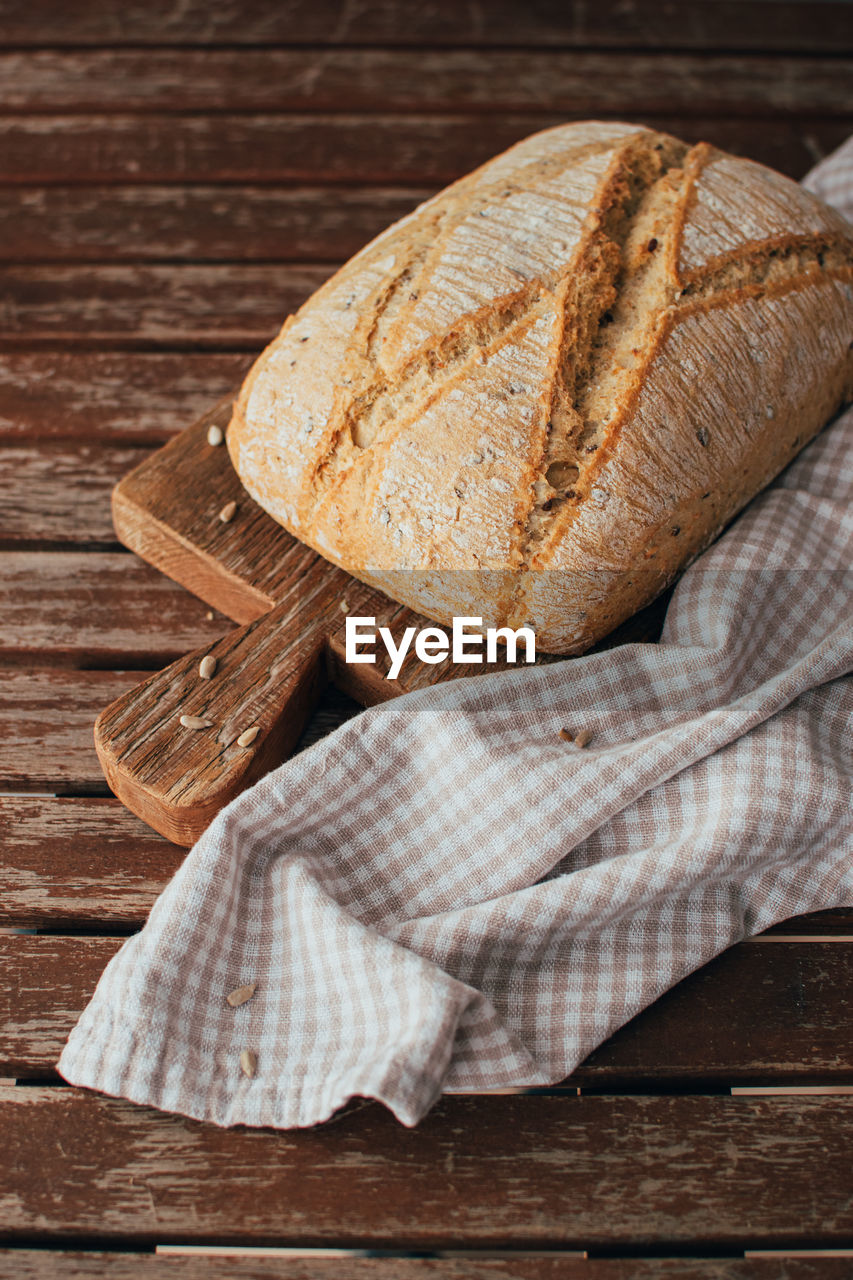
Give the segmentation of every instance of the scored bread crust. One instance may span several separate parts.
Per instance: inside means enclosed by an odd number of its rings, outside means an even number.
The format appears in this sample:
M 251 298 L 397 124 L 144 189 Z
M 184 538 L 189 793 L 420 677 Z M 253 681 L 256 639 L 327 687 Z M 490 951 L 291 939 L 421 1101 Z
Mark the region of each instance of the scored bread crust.
M 581 652 L 654 597 L 793 456 L 853 393 L 853 228 L 793 181 L 755 163 L 632 125 L 585 121 L 534 134 L 434 197 L 367 245 L 291 316 L 249 372 L 235 406 L 226 437 L 232 461 L 247 491 L 289 531 L 350 573 L 439 622 L 479 615 L 487 626 L 532 624 L 540 648 L 555 653 Z

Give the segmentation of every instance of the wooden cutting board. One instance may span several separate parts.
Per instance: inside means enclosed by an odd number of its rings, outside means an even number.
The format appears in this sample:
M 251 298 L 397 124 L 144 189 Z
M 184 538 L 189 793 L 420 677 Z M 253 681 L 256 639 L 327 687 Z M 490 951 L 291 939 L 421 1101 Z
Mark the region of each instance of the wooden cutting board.
M 178 660 L 108 706 L 95 721 L 95 743 L 107 781 L 117 796 L 147 823 L 178 844 L 191 845 L 225 803 L 284 759 L 294 746 L 325 684 L 330 681 L 366 706 L 447 680 L 508 669 L 506 664 L 458 665 L 448 659 L 430 666 L 409 654 L 396 680 L 385 679 L 390 661 L 379 644 L 376 665 L 345 663 L 345 625 L 347 613 L 373 616 L 397 636 L 408 626 L 424 627 L 429 621 L 362 584 L 302 544 L 268 516 L 244 491 L 224 445 L 212 446 L 206 441 L 209 426 L 227 427 L 232 400 L 228 398 L 136 468 L 113 489 L 113 517 L 118 537 L 131 550 L 241 625 L 214 644 Z M 606 645 L 657 638 L 661 606 L 652 606 L 609 637 Z M 199 676 L 200 660 L 210 654 L 217 666 L 211 678 Z M 227 523 L 219 513 L 233 501 L 237 510 Z M 180 717 L 194 717 L 206 727 L 186 727 Z M 257 729 L 250 743 L 240 745 L 247 730 Z M 555 661 L 550 655 L 539 655 L 537 662 Z

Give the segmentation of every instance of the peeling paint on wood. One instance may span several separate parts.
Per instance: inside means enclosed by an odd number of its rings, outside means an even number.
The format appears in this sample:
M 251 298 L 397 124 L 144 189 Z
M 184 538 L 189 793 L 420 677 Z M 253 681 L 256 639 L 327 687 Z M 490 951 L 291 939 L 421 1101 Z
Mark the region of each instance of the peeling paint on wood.
M 751 111 L 836 114 L 853 110 L 853 68 L 847 59 L 820 59 L 700 53 L 637 52 L 630 54 L 571 50 L 351 48 L 178 49 L 161 47 L 139 51 L 132 49 L 42 51 L 0 54 L 0 108 L 4 111 L 221 111 L 224 101 L 231 111 L 281 111 L 336 110 L 344 101 L 350 111 L 422 110 L 442 113 L 480 109 L 490 112 L 544 109 L 631 118 L 641 112 L 693 113 L 700 102 L 703 113 L 747 114 Z
M 588 119 L 589 111 L 565 112 L 552 108 L 547 111 L 492 114 L 486 130 L 481 115 L 374 114 L 367 118 L 346 113 L 332 115 L 70 115 L 7 117 L 0 121 L 0 145 L 6 183 L 201 183 L 218 181 L 251 183 L 425 183 L 441 185 L 454 180 L 531 133 L 574 119 Z M 804 138 L 809 134 L 823 151 L 840 144 L 850 131 L 850 117 L 812 117 L 805 129 L 798 118 L 777 117 L 771 130 L 762 119 L 662 114 L 640 110 L 631 113 L 633 121 L 679 136 L 689 143 L 707 141 L 722 149 L 750 156 L 799 178 L 813 159 Z
M 407 1130 L 377 1104 L 351 1106 L 324 1126 L 303 1131 L 226 1130 L 75 1090 L 31 1086 L 0 1094 L 0 1122 L 6 1143 L 0 1183 L 6 1239 L 78 1235 L 139 1244 L 200 1241 L 281 1244 L 429 1248 L 454 1247 L 647 1248 L 662 1238 L 685 1253 L 698 1240 L 706 1247 L 779 1247 L 805 1239 L 826 1247 L 847 1242 L 853 1229 L 853 1209 L 846 1184 L 853 1127 L 853 1097 L 560 1097 L 445 1098 L 415 1130 Z

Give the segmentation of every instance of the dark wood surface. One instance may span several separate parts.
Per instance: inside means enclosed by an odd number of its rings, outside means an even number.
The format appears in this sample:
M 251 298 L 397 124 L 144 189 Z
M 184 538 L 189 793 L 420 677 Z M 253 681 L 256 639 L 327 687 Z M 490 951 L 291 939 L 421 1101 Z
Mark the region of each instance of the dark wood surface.
M 853 911 L 792 919 L 693 975 L 600 1048 L 561 1089 L 547 1096 L 446 1098 L 420 1128 L 407 1132 L 376 1105 L 358 1102 L 325 1128 L 297 1133 L 223 1131 L 64 1087 L 53 1072 L 61 1041 L 121 938 L 138 927 L 182 856 L 111 798 L 93 748 L 92 725 L 100 708 L 190 649 L 215 642 L 232 624 L 120 548 L 108 515 L 113 481 L 230 392 L 285 315 L 370 236 L 495 150 L 547 123 L 588 116 L 642 120 L 773 163 L 796 178 L 853 130 L 853 5 L 822 0 L 564 0 L 402 3 L 397 0 L 250 0 L 212 5 L 196 0 L 0 0 L 0 788 L 0 1243 L 0 1276 L 119 1276 L 456 1277 L 720 1280 L 839 1280 L 853 1272 L 851 1215 Z M 306 1256 L 181 1257 L 153 1253 L 167 1245 L 297 1248 Z M 359 709 L 332 690 L 305 732 L 308 742 Z M 453 1258 L 319 1256 L 316 1246 L 454 1252 Z
M 81 0 L 71 8 L 61 0 L 33 0 L 24 7 L 13 0 L 4 0 L 0 9 L 0 38 L 22 47 L 124 45 L 262 45 L 433 46 L 585 48 L 729 50 L 733 49 L 836 52 L 851 50 L 849 17 L 835 0 L 772 0 L 772 12 L 766 0 L 599 0 L 592 6 L 584 0 L 540 0 L 535 4 L 519 4 L 514 0 L 494 0 L 488 5 L 460 5 L 454 0 L 432 0 L 428 5 L 409 7 L 392 0 L 378 0 L 358 6 L 303 0 L 271 5 L 267 0 L 246 0 L 238 5 L 211 6 L 204 0 L 186 0 L 178 6 L 170 0 Z
M 73 1240 L 98 1235 L 108 1243 L 208 1242 L 392 1248 L 517 1247 L 520 1238 L 531 1247 L 644 1249 L 663 1238 L 686 1249 L 699 1238 L 719 1250 L 746 1236 L 766 1248 L 795 1247 L 804 1237 L 825 1248 L 842 1245 L 853 1234 L 853 1206 L 849 1193 L 849 1136 L 853 1113 L 852 1096 L 551 1096 L 443 1098 L 415 1130 L 402 1128 L 388 1111 L 366 1102 L 354 1103 L 326 1124 L 307 1131 L 227 1130 L 67 1089 L 33 1086 L 0 1091 L 0 1121 L 6 1142 L 0 1184 L 7 1239 L 30 1238 L 36 1230 Z
M 208 1255 L 184 1256 L 166 1253 L 67 1250 L 61 1253 L 20 1249 L 0 1250 L 0 1277 L 4 1280 L 35 1280 L 46 1275 L 62 1280 L 208 1280 L 213 1275 L 227 1276 L 231 1280 L 457 1280 L 849 1280 L 849 1259 L 825 1253 L 818 1257 L 768 1257 L 744 1259 L 639 1259 L 623 1260 L 579 1257 L 576 1253 L 559 1250 L 518 1255 L 515 1250 L 496 1255 L 494 1251 L 443 1251 L 440 1257 L 359 1256 L 356 1252 L 341 1256 L 288 1256 L 282 1251 L 275 1253 L 228 1249 L 221 1258 Z

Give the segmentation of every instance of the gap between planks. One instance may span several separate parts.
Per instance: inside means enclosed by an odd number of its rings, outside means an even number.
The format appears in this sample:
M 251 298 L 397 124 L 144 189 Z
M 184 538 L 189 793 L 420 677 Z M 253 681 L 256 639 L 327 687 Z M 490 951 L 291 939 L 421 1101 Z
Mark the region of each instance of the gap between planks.
M 265 1247 L 219 1245 L 156 1244 L 153 1253 L 163 1256 L 190 1256 L 262 1258 L 302 1258 L 308 1260 L 330 1258 L 344 1259 L 348 1258 L 407 1257 L 406 1251 L 397 1252 L 378 1250 L 335 1248 Z M 501 1259 L 514 1260 L 536 1258 L 559 1258 L 586 1260 L 589 1256 L 588 1251 L 568 1250 L 530 1250 L 521 1248 L 517 1250 L 467 1249 L 452 1249 L 429 1251 L 428 1257 L 438 1259 Z
M 441 1096 L 446 1098 L 531 1097 L 643 1097 L 667 1096 L 667 1090 L 656 1089 L 646 1094 L 641 1089 L 627 1090 L 616 1087 L 610 1089 L 553 1085 L 548 1088 L 522 1086 L 509 1088 L 470 1090 L 443 1090 Z M 672 1096 L 740 1096 L 749 1097 L 846 1096 L 853 1095 L 853 1085 L 841 1086 L 732 1086 L 727 1090 L 723 1088 L 712 1092 L 699 1088 L 689 1091 L 682 1089 L 670 1091 Z M 41 1077 L 36 1080 L 12 1077 L 0 1077 L 0 1089 L 35 1087 L 74 1088 L 60 1079 Z

